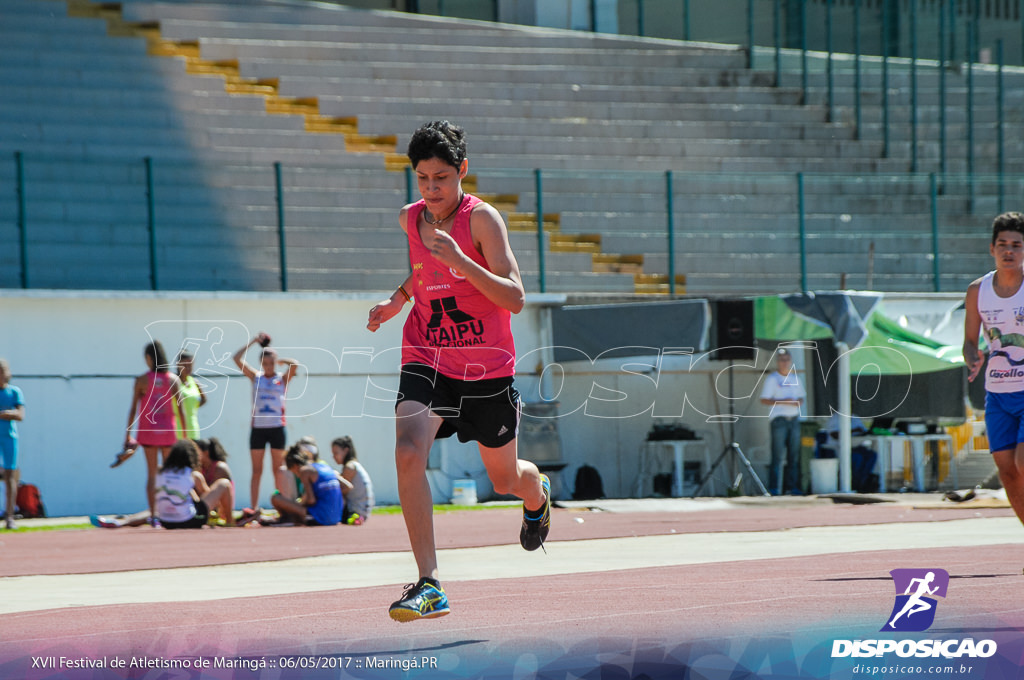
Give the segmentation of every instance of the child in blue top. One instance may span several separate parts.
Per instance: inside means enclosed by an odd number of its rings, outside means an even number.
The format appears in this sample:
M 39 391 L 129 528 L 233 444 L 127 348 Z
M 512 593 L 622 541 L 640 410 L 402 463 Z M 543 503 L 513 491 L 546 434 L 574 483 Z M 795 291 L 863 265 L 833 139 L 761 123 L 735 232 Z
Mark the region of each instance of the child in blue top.
M 323 462 L 312 462 L 303 446 L 297 443 L 289 449 L 285 456 L 286 469 L 298 477 L 303 487 L 302 496 L 294 501 L 279 493 L 272 494 L 271 501 L 280 514 L 282 521 L 294 521 L 306 524 L 327 526 L 336 525 L 341 522 L 344 506 L 343 489 L 350 490 L 353 486 Z
M 21 390 L 17 387 L 9 384 L 11 374 L 8 362 L 0 358 L 0 469 L 5 483 L 6 497 L 6 529 L 15 529 L 14 508 L 19 475 L 18 470 L 18 435 L 16 422 L 24 419 L 24 400 Z

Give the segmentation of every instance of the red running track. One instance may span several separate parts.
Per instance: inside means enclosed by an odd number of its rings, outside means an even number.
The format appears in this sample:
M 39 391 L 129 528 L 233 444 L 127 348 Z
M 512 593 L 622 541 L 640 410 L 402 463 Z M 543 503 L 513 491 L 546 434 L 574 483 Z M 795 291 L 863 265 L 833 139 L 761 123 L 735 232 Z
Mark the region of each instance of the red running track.
M 1024 624 L 1021 535 L 1012 535 L 1006 545 L 877 551 L 741 561 L 515 579 L 486 580 L 486 565 L 481 565 L 481 580 L 446 583 L 453 613 L 437 620 L 397 625 L 386 616 L 387 605 L 400 594 L 400 587 L 345 588 L 345 574 L 315 593 L 244 597 L 204 602 L 114 605 L 7 614 L 0 618 L 0 677 L 102 677 L 581 677 L 586 670 L 614 668 L 616 673 L 592 677 L 729 677 L 739 668 L 762 668 L 762 677 L 820 677 L 807 668 L 835 638 L 876 637 L 894 602 L 890 570 L 899 567 L 940 567 L 951 573 L 950 597 L 941 603 L 941 632 L 1000 638 L 1001 649 L 1017 652 Z M 57 531 L 3 535 L 0 568 L 4 576 L 154 569 L 154 589 L 161 588 L 159 568 L 278 560 L 342 552 L 406 551 L 407 541 L 400 515 L 377 515 L 364 527 L 208 529 L 182 533 L 147 529 Z M 957 510 L 918 510 L 894 504 L 798 507 L 765 506 L 683 513 L 627 513 L 555 511 L 551 541 L 699 532 L 774 531 L 805 526 L 879 525 L 897 522 L 932 522 L 964 517 Z M 30 659 L 53 656 L 109 660 L 142 656 L 153 659 L 203 658 L 254 664 L 304 663 L 349 664 L 348 669 L 215 669 L 200 673 L 140 670 L 136 674 L 56 675 L 30 667 Z M 515 508 L 438 514 L 436 519 L 439 548 L 482 546 L 516 541 L 519 513 Z M 426 656 L 438 669 L 400 671 L 396 666 Z M 1013 517 L 1009 509 L 970 510 L 970 517 Z

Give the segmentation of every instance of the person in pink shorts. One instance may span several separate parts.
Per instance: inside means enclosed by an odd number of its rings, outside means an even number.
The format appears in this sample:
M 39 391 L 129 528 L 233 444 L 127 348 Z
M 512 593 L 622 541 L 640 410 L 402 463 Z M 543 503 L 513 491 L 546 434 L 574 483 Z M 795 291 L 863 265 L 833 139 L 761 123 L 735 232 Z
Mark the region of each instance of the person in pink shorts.
M 134 441 L 145 451 L 147 466 L 147 495 L 151 516 L 155 519 L 155 503 L 156 479 L 160 463 L 180 436 L 177 423 L 184 422 L 180 412 L 181 390 L 181 380 L 172 371 L 161 343 L 155 340 L 145 345 L 144 356 L 149 370 L 136 378 L 134 382 L 125 440 L 126 451 L 131 447 L 133 429 L 135 433 Z

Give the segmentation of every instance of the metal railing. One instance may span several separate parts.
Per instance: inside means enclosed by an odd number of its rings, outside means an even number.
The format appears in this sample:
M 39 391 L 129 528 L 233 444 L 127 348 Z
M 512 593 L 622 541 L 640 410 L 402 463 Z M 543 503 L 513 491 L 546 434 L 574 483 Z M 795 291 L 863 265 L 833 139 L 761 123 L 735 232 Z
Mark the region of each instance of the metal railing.
M 666 295 L 677 295 L 676 273 L 688 276 L 687 293 L 742 289 L 752 292 L 781 292 L 837 287 L 944 291 L 959 290 L 991 263 L 986 249 L 992 217 L 1006 209 L 1006 196 L 1024 197 L 1024 175 L 929 173 L 876 174 L 633 172 L 477 169 L 478 194 L 517 194 L 517 204 L 503 207 L 530 290 L 549 293 L 567 287 L 586 293 L 586 284 L 573 285 L 565 253 L 593 253 L 594 242 L 607 254 L 642 256 L 644 273 L 666 275 Z M 0 238 L 17 245 L 0 271 L 0 287 L 97 288 L 90 275 L 97 268 L 122 267 L 125 289 L 181 289 L 183 262 L 188 262 L 196 287 L 208 289 L 328 290 L 337 271 L 407 271 L 405 244 L 395 225 L 398 207 L 416 196 L 412 173 L 376 173 L 331 167 L 189 165 L 143 158 L 133 161 L 86 161 L 17 152 L 0 166 L 0 186 L 7 177 L 14 184 L 7 200 L 0 199 Z M 205 267 L 217 268 L 223 281 L 245 281 L 247 272 L 261 271 L 260 285 L 221 284 L 201 275 Z M 205 182 L 205 175 L 231 176 L 246 186 L 240 196 Z M 68 265 L 64 280 L 54 269 L 60 251 L 84 253 Z M 323 277 L 294 284 L 300 270 L 321 267 Z M 132 276 L 128 261 L 148 262 L 148 269 Z M 359 195 L 369 196 L 355 208 L 344 205 Z M 48 168 L 61 166 L 63 179 L 55 179 Z M 556 272 L 562 283 L 550 282 Z
M 590 0 L 586 3 L 571 3 L 560 13 L 566 16 L 569 29 L 583 24 L 593 31 L 614 29 L 618 34 L 657 38 L 742 45 L 752 52 L 754 47 L 787 48 L 877 56 L 910 57 L 916 51 L 921 59 L 992 61 L 998 40 L 1018 46 L 1008 57 L 1011 63 L 1024 66 L 1024 16 L 1021 0 L 991 2 L 987 0 L 722 0 L 695 3 L 691 0 L 619 0 L 613 4 Z M 410 12 L 456 18 L 516 23 L 521 19 L 494 0 L 405 0 L 404 9 Z M 380 0 L 379 9 L 392 9 L 395 2 Z
M 704 262 L 687 260 L 695 235 L 710 227 L 693 220 L 693 197 L 679 188 L 700 185 L 713 201 L 720 186 L 746 182 L 776 186 L 772 199 L 790 197 L 792 204 L 771 213 L 757 228 L 764 236 L 792 238 L 794 283 L 765 283 L 776 288 L 807 289 L 822 280 L 813 246 L 822 243 L 828 219 L 852 226 L 862 219 L 855 211 L 816 205 L 822 185 L 839 194 L 871 184 L 921 200 L 919 215 L 893 214 L 894 234 L 917 238 L 921 221 L 931 221 L 930 247 L 915 250 L 933 264 L 927 276 L 934 291 L 959 287 L 961 280 L 942 267 L 966 251 L 943 246 L 944 230 L 983 231 L 993 215 L 1019 203 L 1023 192 L 1019 164 L 1007 169 L 1007 139 L 1017 144 L 1022 137 L 1021 69 L 1007 65 L 1006 56 L 1023 62 L 1024 0 L 1014 0 L 1010 17 L 997 15 L 1007 3 L 982 4 L 977 0 L 844 0 L 812 0 L 782 3 L 778 0 L 722 0 L 713 4 L 673 0 L 624 0 L 618 4 L 617 22 L 623 32 L 747 45 L 747 67 L 758 68 L 771 61 L 777 86 L 799 77 L 802 103 L 821 97 L 830 123 L 851 119 L 855 140 L 881 142 L 881 157 L 910 173 L 872 172 L 844 177 L 803 172 L 754 175 L 703 174 L 664 169 L 643 173 L 616 173 L 616 179 L 636 179 L 634 196 L 621 195 L 622 205 L 587 217 L 585 224 L 562 220 L 563 237 L 590 229 L 604 236 L 605 244 L 621 240 L 622 220 L 607 220 L 603 214 L 630 214 L 635 196 L 647 196 L 662 208 L 642 211 L 642 227 L 631 233 L 645 255 L 644 271 L 666 274 L 668 294 L 676 294 L 676 272 L 690 276 Z M 16 257 L 8 253 L 0 270 L 0 286 L 29 288 L 54 278 L 40 249 L 87 243 L 100 246 L 122 227 L 61 237 L 51 219 L 47 234 L 38 234 L 33 212 L 43 202 L 62 202 L 53 182 L 89 184 L 89 163 L 126 164 L 124 175 L 142 179 L 131 208 L 112 202 L 107 209 L 119 223 L 139 223 L 146 249 L 134 259 L 149 262 L 145 281 L 127 278 L 125 286 L 158 290 L 177 285 L 167 273 L 171 243 L 178 253 L 189 246 L 171 237 L 188 199 L 175 197 L 182 180 L 167 181 L 166 174 L 184 174 L 172 161 L 157 159 L 74 161 L 87 166 L 78 179 L 50 180 L 32 175 L 31 168 L 55 162 L 51 157 L 16 151 L 10 164 L 0 159 L 0 183 L 9 176 L 14 200 L 0 198 L 0 237 L 19 244 Z M 303 169 L 276 164 L 265 167 L 250 165 L 241 170 L 257 176 L 265 213 L 242 248 L 259 252 L 261 283 L 213 281 L 211 287 L 268 287 L 284 290 L 312 285 L 295 279 L 305 260 L 289 237 L 304 228 L 289 216 L 298 212 L 315 213 L 317 205 L 302 205 Z M 580 192 L 558 186 L 584 176 L 593 188 L 605 177 L 540 168 L 529 171 L 476 170 L 488 191 L 519 194 L 516 211 L 536 215 L 532 269 L 539 290 L 548 291 L 553 252 L 544 214 L 587 215 L 574 202 Z M 224 253 L 234 247 L 226 216 L 238 208 L 212 188 L 203 196 L 209 213 L 204 239 L 221 238 Z M 498 3 L 419 0 L 418 11 L 456 16 L 485 7 L 497 19 Z M 845 273 L 870 287 L 884 276 L 873 272 L 877 261 L 893 257 L 880 234 L 870 259 Z M 923 121 L 920 83 L 925 73 L 936 79 L 938 128 Z M 386 211 L 415 198 L 411 176 L 395 176 L 393 198 L 381 201 L 373 210 Z M 341 178 L 358 174 L 339 168 L 316 168 L 316 172 Z M 950 117 L 962 118 L 962 134 L 950 140 Z M 842 74 L 852 71 L 852 88 L 838 88 Z M 955 77 L 961 102 L 951 99 L 948 84 Z M 118 187 L 120 194 L 136 191 L 134 179 Z M 135 247 L 127 241 L 113 244 L 126 253 Z M 607 200 L 615 189 L 591 189 Z M 864 123 L 868 113 L 881 117 L 878 124 Z M 651 187 L 665 187 L 654 199 Z M 590 3 L 592 13 L 605 4 Z M 62 228 L 75 229 L 70 218 Z M 1011 160 L 1021 156 L 1011 148 Z
M 1006 93 L 1024 89 L 1024 0 L 991 3 L 975 0 L 721 0 L 714 3 L 692 3 L 688 0 L 621 0 L 615 4 L 614 22 L 601 15 L 611 5 L 588 2 L 591 28 L 614 25 L 621 34 L 738 45 L 745 49 L 747 68 L 773 71 L 775 86 L 788 86 L 797 81 L 802 103 L 822 103 L 829 123 L 851 119 L 856 140 L 880 139 L 883 159 L 898 156 L 893 137 L 905 130 L 909 138 L 907 157 L 909 172 L 948 172 L 951 159 L 948 116 L 959 115 L 960 100 L 966 120 L 965 173 L 975 173 L 976 100 L 995 101 L 997 146 L 995 172 L 1005 172 Z M 420 0 L 418 12 L 464 16 L 471 4 Z M 865 101 L 879 102 L 881 124 L 865 124 Z M 922 144 L 938 144 L 937 163 L 922 155 Z M 921 120 L 933 105 L 938 111 L 938 125 L 926 126 Z M 496 3 L 489 15 L 503 21 Z

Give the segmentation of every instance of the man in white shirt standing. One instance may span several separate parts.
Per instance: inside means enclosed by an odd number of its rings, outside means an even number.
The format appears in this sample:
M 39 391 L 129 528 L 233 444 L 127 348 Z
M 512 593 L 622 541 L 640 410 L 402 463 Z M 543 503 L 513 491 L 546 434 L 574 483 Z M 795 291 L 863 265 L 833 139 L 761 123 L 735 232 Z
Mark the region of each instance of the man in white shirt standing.
M 783 495 L 782 470 L 784 460 L 786 465 L 785 490 L 791 494 L 802 494 L 800 479 L 800 460 L 801 438 L 800 416 L 806 393 L 793 366 L 793 357 L 787 349 L 781 347 L 776 354 L 776 371 L 770 374 L 765 380 L 760 399 L 761 403 L 771 407 L 771 463 L 769 477 L 769 490 L 772 495 Z

